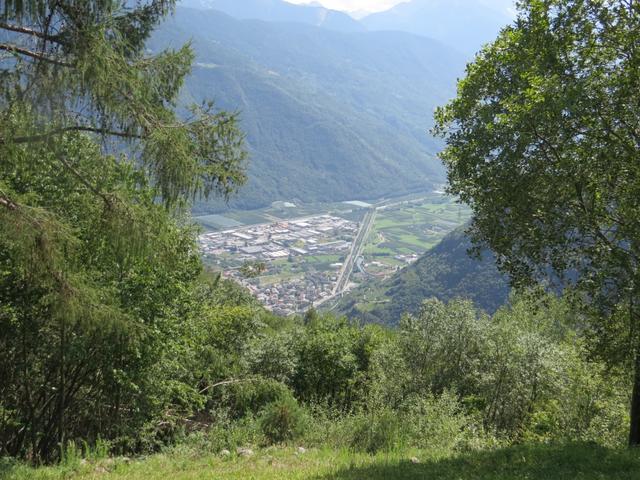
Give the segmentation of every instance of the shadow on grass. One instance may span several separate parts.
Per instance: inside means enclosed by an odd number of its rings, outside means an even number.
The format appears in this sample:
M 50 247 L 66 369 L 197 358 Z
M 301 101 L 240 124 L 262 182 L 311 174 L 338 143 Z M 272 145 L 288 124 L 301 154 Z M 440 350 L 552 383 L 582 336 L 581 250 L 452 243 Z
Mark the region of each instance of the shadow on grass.
M 361 467 L 355 466 L 338 471 L 328 475 L 318 476 L 315 480 L 484 480 L 576 480 L 640 480 L 640 450 L 613 450 L 590 444 L 571 444 L 569 445 L 550 445 L 520 446 L 492 451 L 470 453 L 447 459 L 414 464 L 410 460 L 394 461 Z

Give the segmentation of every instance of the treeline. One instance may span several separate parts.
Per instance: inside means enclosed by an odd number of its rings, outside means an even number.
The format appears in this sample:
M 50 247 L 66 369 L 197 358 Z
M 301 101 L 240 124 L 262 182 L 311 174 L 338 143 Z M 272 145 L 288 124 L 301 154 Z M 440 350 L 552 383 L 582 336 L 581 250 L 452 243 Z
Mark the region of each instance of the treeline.
M 588 440 L 612 446 L 622 445 L 626 439 L 629 377 L 624 372 L 609 369 L 600 362 L 587 360 L 584 341 L 576 331 L 576 319 L 564 302 L 549 298 L 542 301 L 521 297 L 489 318 L 467 301 L 454 301 L 447 305 L 435 300 L 426 301 L 418 315 L 404 317 L 399 328 L 394 330 L 372 325 L 361 327 L 342 319 L 311 313 L 287 325 L 271 326 L 248 337 L 238 364 L 245 366 L 246 381 L 225 385 L 216 393 L 222 401 L 210 413 L 219 421 L 224 418 L 238 437 L 220 439 L 213 430 L 208 438 L 220 448 L 233 448 L 237 443 L 264 444 L 293 439 L 308 445 L 344 447 L 371 452 L 412 447 L 445 454 L 460 449 L 488 447 L 515 442 Z
M 419 314 L 404 317 L 397 330 L 373 325 L 361 326 L 340 318 L 308 312 L 306 316 L 285 322 L 279 321 L 246 331 L 240 350 L 231 351 L 225 364 L 234 371 L 218 378 L 234 378 L 227 383 L 217 381 L 208 393 L 206 425 L 192 440 L 198 448 L 216 451 L 248 445 L 267 445 L 288 440 L 307 446 L 330 446 L 372 452 L 408 448 L 424 449 L 435 455 L 468 449 L 479 449 L 520 442 L 592 441 L 609 446 L 623 446 L 627 436 L 629 375 L 589 358 L 576 316 L 561 299 L 521 296 L 490 317 L 462 299 L 445 304 L 436 300 L 425 301 Z M 238 330 L 230 329 L 229 334 L 238 342 Z

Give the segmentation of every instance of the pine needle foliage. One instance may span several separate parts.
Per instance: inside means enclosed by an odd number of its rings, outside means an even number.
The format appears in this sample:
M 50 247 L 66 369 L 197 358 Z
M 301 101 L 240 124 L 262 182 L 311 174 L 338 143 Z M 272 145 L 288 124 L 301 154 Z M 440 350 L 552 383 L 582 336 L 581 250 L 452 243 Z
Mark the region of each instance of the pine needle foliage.
M 0 1 L 0 365 L 0 453 L 44 462 L 63 457 L 64 444 L 77 439 L 93 441 L 101 436 L 115 442 L 122 450 L 137 448 L 131 434 L 178 405 L 198 403 L 180 400 L 194 395 L 196 387 L 179 392 L 157 367 L 178 324 L 199 313 L 195 287 L 201 268 L 193 228 L 183 217 L 192 198 L 232 195 L 245 181 L 244 137 L 237 127 L 237 114 L 218 111 L 211 102 L 186 108 L 178 104 L 178 94 L 194 58 L 190 47 L 150 54 L 144 45 L 153 28 L 172 10 L 174 1 Z

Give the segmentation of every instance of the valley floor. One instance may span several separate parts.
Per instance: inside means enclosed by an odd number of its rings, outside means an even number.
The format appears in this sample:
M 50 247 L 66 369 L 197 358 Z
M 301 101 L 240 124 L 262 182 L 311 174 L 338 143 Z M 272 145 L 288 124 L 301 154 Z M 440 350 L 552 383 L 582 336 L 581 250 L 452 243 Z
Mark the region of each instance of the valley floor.
M 446 480 L 507 480 L 515 479 L 542 480 L 597 480 L 625 480 L 640 479 L 640 451 L 612 450 L 589 444 L 574 444 L 561 446 L 533 445 L 470 453 L 453 457 L 429 460 L 420 458 L 420 452 L 411 452 L 373 455 L 357 454 L 348 451 L 318 450 L 312 449 L 300 454 L 295 448 L 273 448 L 260 451 L 250 457 L 194 456 L 184 452 L 153 456 L 135 461 L 109 460 L 90 462 L 77 460 L 65 466 L 35 469 L 0 464 L 0 478 L 8 480 L 109 479 L 144 480 L 192 480 L 209 479 L 250 480 L 301 479 L 324 480 L 407 480 L 429 479 Z

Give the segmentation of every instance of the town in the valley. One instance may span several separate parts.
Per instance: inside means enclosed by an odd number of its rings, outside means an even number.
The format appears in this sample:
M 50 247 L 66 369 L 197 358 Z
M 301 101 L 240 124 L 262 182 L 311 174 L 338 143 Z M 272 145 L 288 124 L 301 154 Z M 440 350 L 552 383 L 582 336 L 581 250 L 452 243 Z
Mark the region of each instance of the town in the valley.
M 359 223 L 326 214 L 299 219 L 259 225 L 203 234 L 200 238 L 201 249 L 208 263 L 219 266 L 225 276 L 236 280 L 250 290 L 259 300 L 276 313 L 287 314 L 303 310 L 332 295 L 345 260 L 349 253 L 359 228 Z M 260 265 L 263 270 L 259 276 L 246 275 L 246 265 Z
M 242 284 L 266 307 L 276 313 L 286 315 L 306 310 L 332 300 L 361 282 L 374 278 L 386 278 L 402 267 L 416 260 L 430 245 L 461 222 L 459 207 L 437 193 L 431 196 L 374 206 L 361 202 L 346 202 L 346 206 L 329 213 L 320 213 L 286 219 L 267 215 L 272 221 L 258 224 L 229 226 L 202 234 L 199 238 L 200 245 L 205 262 L 211 269 Z M 230 218 L 213 215 L 214 221 L 233 223 Z

